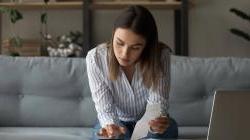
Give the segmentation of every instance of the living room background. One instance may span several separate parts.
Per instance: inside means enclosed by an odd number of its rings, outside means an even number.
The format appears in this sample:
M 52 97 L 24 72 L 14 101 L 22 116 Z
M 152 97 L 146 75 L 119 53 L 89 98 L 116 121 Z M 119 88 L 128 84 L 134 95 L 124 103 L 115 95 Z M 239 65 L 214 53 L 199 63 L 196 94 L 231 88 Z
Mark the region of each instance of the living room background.
M 250 1 L 244 0 L 198 0 L 194 0 L 194 7 L 191 8 L 189 12 L 189 55 L 192 56 L 206 57 L 221 56 L 229 56 L 250 57 L 250 44 L 249 42 L 230 33 L 229 28 L 236 27 L 246 31 L 250 31 L 249 23 L 243 20 L 229 12 L 229 9 L 233 7 L 240 9 L 247 13 L 250 13 Z M 81 10 L 49 10 L 48 24 L 49 32 L 52 36 L 56 36 L 67 33 L 71 31 L 79 30 L 82 31 L 82 27 L 83 19 Z M 112 26 L 113 21 L 120 11 L 116 10 L 95 10 L 93 17 L 94 22 L 93 29 L 93 44 L 97 44 L 110 39 Z M 174 46 L 174 38 L 173 11 L 169 10 L 153 10 L 153 13 L 157 21 L 160 40 L 172 47 Z M 39 39 L 40 37 L 39 31 L 40 27 L 40 11 L 33 10 L 31 11 L 22 11 L 24 18 L 18 25 L 19 29 L 18 30 L 20 37 L 31 39 Z M 10 32 L 10 24 L 5 15 L 3 15 L 2 22 L 2 37 L 3 39 L 8 37 Z

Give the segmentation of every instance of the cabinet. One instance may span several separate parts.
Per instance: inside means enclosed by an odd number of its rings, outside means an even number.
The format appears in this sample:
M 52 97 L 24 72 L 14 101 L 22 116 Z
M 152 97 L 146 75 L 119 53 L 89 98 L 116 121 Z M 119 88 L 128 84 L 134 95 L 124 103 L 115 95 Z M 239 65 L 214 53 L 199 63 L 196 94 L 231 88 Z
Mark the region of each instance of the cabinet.
M 175 53 L 178 55 L 183 55 L 188 56 L 188 10 L 190 6 L 189 0 L 165 0 L 167 1 L 161 0 L 162 1 L 157 0 L 153 1 L 154 0 L 148 1 L 135 1 L 107 0 L 109 1 L 101 0 L 82 0 L 85 2 L 52 2 L 48 4 L 48 10 L 59 9 L 68 9 L 66 10 L 75 9 L 83 9 L 83 25 L 84 39 L 83 37 L 84 43 L 83 48 L 85 55 L 90 48 L 92 40 L 92 36 L 91 34 L 92 28 L 91 26 L 93 21 L 92 18 L 92 13 L 94 10 L 103 9 L 109 10 L 114 9 L 119 9 L 124 8 L 130 5 L 139 4 L 137 5 L 142 5 L 150 9 L 174 10 L 175 37 Z M 1 2 L 0 6 L 9 7 L 25 10 L 39 10 L 43 9 L 44 4 L 42 2 L 24 3 L 18 4 L 6 3 Z M 1 27 L 1 20 L 0 25 Z

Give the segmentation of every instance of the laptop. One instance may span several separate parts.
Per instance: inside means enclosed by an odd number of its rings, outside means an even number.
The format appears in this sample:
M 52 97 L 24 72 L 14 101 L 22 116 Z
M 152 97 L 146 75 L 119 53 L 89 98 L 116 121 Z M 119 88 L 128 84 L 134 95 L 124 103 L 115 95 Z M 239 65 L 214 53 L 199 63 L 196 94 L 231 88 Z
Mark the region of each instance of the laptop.
M 213 105 L 211 113 L 210 121 L 207 140 L 245 140 L 250 138 L 250 89 L 249 91 L 229 90 L 231 91 L 221 90 L 217 90 L 214 96 Z

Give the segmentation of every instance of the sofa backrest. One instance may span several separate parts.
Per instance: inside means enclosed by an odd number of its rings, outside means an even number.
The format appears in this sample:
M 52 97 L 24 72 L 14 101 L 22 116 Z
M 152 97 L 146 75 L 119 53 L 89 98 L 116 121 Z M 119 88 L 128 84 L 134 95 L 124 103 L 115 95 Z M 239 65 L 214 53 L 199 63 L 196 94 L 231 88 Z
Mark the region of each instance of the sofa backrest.
M 213 97 L 214 93 L 217 89 L 250 89 L 250 58 L 217 57 L 219 58 L 196 58 L 188 57 L 172 56 L 171 59 L 172 64 L 171 67 L 171 77 L 170 100 L 170 106 L 169 110 L 171 115 L 175 118 L 180 126 L 208 126 L 212 104 Z
M 94 126 L 96 119 L 96 112 L 92 101 L 87 78 L 85 59 L 81 58 L 58 58 L 36 57 L 12 57 L 0 56 L 0 126 L 77 126 Z M 250 59 L 244 58 L 199 58 L 171 56 L 171 77 L 170 100 L 170 106 L 169 110 L 171 115 L 175 118 L 180 126 L 207 126 L 209 121 L 214 91 L 218 89 L 250 89 Z
M 93 126 L 96 120 L 96 114 L 89 89 L 85 60 L 82 58 L 57 58 L 35 57 L 12 57 L 0 56 L 0 126 L 70 126 Z

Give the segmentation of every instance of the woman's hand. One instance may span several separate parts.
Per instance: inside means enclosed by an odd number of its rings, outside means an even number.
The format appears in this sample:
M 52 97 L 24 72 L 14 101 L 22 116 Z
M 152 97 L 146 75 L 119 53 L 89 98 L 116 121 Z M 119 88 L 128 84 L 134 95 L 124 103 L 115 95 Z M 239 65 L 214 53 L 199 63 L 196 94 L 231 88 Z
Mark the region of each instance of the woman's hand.
M 124 134 L 125 134 L 125 128 L 120 126 L 118 126 L 114 124 L 109 124 L 111 125 L 107 125 L 106 127 L 100 129 L 99 133 L 96 134 L 99 136 L 101 136 L 107 138 L 116 138 L 116 137 L 121 135 Z
M 154 132 L 161 134 L 162 134 L 166 131 L 169 126 L 169 118 L 166 116 L 161 116 L 157 118 L 156 118 L 153 120 L 149 121 L 150 129 Z

